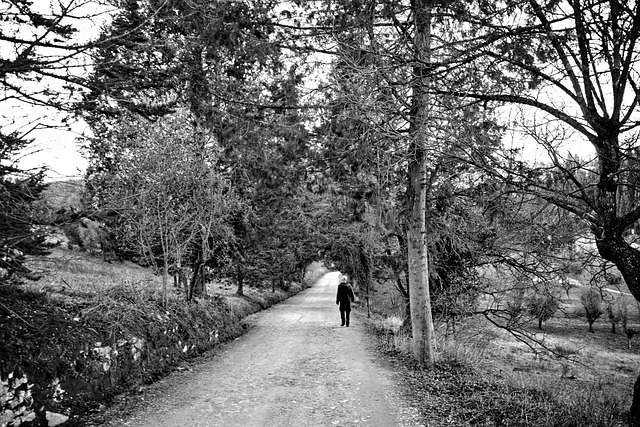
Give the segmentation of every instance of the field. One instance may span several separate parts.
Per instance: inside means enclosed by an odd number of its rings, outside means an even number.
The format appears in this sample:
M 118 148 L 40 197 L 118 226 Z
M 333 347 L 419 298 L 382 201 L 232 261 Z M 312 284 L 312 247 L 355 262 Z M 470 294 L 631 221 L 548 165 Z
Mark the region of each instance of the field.
M 457 323 L 455 332 L 443 322 L 436 320 L 437 361 L 436 371 L 408 370 L 405 375 L 408 395 L 417 396 L 431 426 L 450 425 L 575 426 L 625 426 L 625 416 L 631 401 L 633 386 L 640 369 L 640 334 L 629 340 L 618 322 L 617 334 L 613 334 L 606 312 L 593 324 L 594 333 L 590 332 L 579 297 L 589 286 L 579 284 L 583 277 L 574 279 L 575 287 L 562 297 L 560 310 L 539 331 L 536 319 L 528 320 L 512 331 L 497 327 L 481 314 L 468 317 Z M 373 323 L 380 334 L 383 349 L 405 359 L 411 353 L 410 340 L 400 328 L 400 309 L 396 289 L 380 286 L 372 299 L 372 311 L 379 311 L 373 318 Z M 629 304 L 629 329 L 640 331 L 637 304 Z M 630 297 L 625 289 L 612 289 L 612 295 Z M 450 421 L 441 420 L 444 414 Z

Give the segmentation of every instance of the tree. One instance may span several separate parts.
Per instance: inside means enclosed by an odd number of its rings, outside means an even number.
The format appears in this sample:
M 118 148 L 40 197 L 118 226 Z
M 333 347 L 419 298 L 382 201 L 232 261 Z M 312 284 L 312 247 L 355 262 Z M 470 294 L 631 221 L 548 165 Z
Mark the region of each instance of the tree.
M 0 134 L 0 283 L 18 283 L 22 278 L 37 279 L 37 276 L 30 271 L 25 264 L 25 255 L 42 255 L 47 253 L 43 224 L 38 216 L 37 203 L 45 186 L 43 182 L 44 170 L 34 171 L 24 171 L 11 162 L 16 153 L 30 142 L 13 135 L 7 136 Z
M 431 59 L 425 48 L 430 48 L 430 2 L 418 2 L 407 8 L 403 4 L 380 11 L 375 3 L 366 8 L 352 2 L 336 2 L 329 5 L 327 22 L 338 44 L 338 59 L 334 75 L 341 90 L 332 107 L 334 114 L 330 128 L 334 135 L 332 143 L 340 159 L 332 168 L 334 178 L 341 179 L 340 173 L 357 173 L 351 181 L 355 205 L 365 206 L 375 195 L 381 213 L 384 202 L 380 195 L 396 197 L 402 192 L 405 199 L 403 225 L 390 231 L 407 243 L 408 265 L 404 268 L 408 273 L 408 290 L 415 359 L 430 366 L 434 363 L 434 341 L 428 280 L 428 263 L 425 226 L 427 180 L 428 118 L 430 105 L 422 87 L 425 63 Z M 414 32 L 410 43 L 400 42 L 397 56 L 388 56 L 396 14 L 402 17 L 403 25 L 410 26 Z M 367 168 L 367 160 L 380 167 L 386 159 L 391 164 L 395 158 L 400 158 L 394 170 L 388 169 L 382 173 Z M 380 184 L 395 174 L 402 177 L 404 189 L 384 187 Z M 409 8 L 413 13 L 408 23 L 406 13 Z M 395 86 L 392 82 L 396 77 L 402 84 Z M 384 40 L 390 40 L 389 44 L 380 43 Z
M 503 84 L 494 86 L 494 92 L 459 91 L 454 94 L 486 101 L 508 102 L 536 108 L 558 124 L 554 127 L 546 126 L 528 127 L 529 136 L 547 150 L 554 169 L 565 182 L 563 187 L 548 188 L 544 180 L 521 164 L 499 165 L 497 156 L 476 156 L 475 160 L 488 170 L 505 174 L 512 184 L 570 212 L 589 224 L 595 236 L 600 254 L 619 268 L 632 293 L 640 298 L 639 274 L 635 274 L 640 256 L 624 239 L 624 233 L 639 218 L 640 210 L 635 206 L 628 206 L 624 212 L 618 204 L 620 192 L 634 185 L 627 180 L 626 160 L 632 156 L 638 119 L 636 105 L 638 101 L 636 63 L 640 54 L 637 50 L 638 24 L 633 6 L 617 1 L 606 3 L 592 1 L 567 3 L 568 10 L 555 3 L 542 5 L 535 1 L 515 3 L 517 8 L 528 15 L 527 25 L 519 24 L 494 32 L 484 28 L 488 43 L 478 46 L 474 44 L 460 44 L 474 50 L 464 51 L 465 61 L 494 59 L 488 69 Z M 590 143 L 596 153 L 591 167 L 575 158 L 565 159 L 559 144 L 569 136 L 568 129 L 574 130 L 576 142 Z M 562 94 L 563 108 L 557 107 L 551 102 L 545 102 L 552 87 Z M 513 12 L 507 8 L 493 11 L 501 16 Z M 578 176 L 584 170 L 590 178 L 585 182 Z M 517 82 L 526 76 L 528 88 Z M 518 46 L 524 49 L 508 50 L 508 46 Z M 507 68 L 519 76 L 508 76 Z M 550 74 L 550 68 L 556 69 L 558 74 Z M 452 93 L 439 89 L 438 93 Z
M 617 307 L 610 301 L 606 301 L 606 309 L 607 317 L 611 325 L 611 331 L 614 335 L 616 332 L 616 327 L 619 321 L 620 323 L 622 320 L 625 325 L 626 323 L 625 317 L 627 316 L 626 307 Z
M 218 148 L 208 135 L 192 123 L 192 118 L 187 112 L 180 112 L 149 124 L 145 119 L 131 116 L 112 134 L 119 151 L 111 152 L 113 165 L 109 171 L 91 174 L 94 185 L 100 188 L 99 207 L 118 212 L 125 235 L 157 270 L 163 273 L 163 302 L 167 301 L 167 280 L 170 269 L 179 269 L 187 265 L 191 266 L 193 272 L 190 285 L 185 291 L 187 300 L 191 299 L 198 279 L 202 274 L 201 268 L 217 248 L 230 246 L 234 238 L 230 218 L 233 212 L 240 210 L 240 204 L 224 175 L 216 170 Z M 120 140 L 127 138 L 129 145 L 125 147 Z
M 44 5 L 28 0 L 1 0 L 0 5 L 0 42 L 3 48 L 0 54 L 0 86 L 3 90 L 0 96 L 0 106 L 5 113 L 0 121 L 0 267 L 3 271 L 2 280 L 17 280 L 19 276 L 36 278 L 24 265 L 25 255 L 40 255 L 46 252 L 45 237 L 42 221 L 37 216 L 35 204 L 44 188 L 43 181 L 46 170 L 25 170 L 17 165 L 16 158 L 33 143 L 29 135 L 32 131 L 50 126 L 42 119 L 52 114 L 47 108 L 70 111 L 74 94 L 82 87 L 82 79 L 77 71 L 85 64 L 84 55 L 91 42 L 88 38 L 81 40 L 77 31 L 78 26 L 92 18 L 99 19 L 100 13 L 95 13 L 96 1 L 70 0 Z M 24 109 L 37 112 L 37 118 L 18 116 L 15 112 Z
M 390 244 L 389 251 L 395 255 L 384 258 L 395 271 L 391 274 L 403 296 L 417 304 L 415 324 L 416 357 L 423 361 L 426 348 L 422 337 L 427 336 L 429 312 L 422 302 L 427 299 L 430 277 L 427 253 L 437 247 L 426 240 L 432 235 L 426 232 L 427 206 L 431 207 L 432 191 L 446 179 L 442 174 L 444 159 L 462 132 L 454 132 L 458 118 L 482 118 L 484 113 L 478 106 L 466 105 L 451 97 L 432 97 L 430 93 L 432 63 L 439 62 L 431 54 L 432 47 L 441 56 L 440 33 L 449 29 L 440 27 L 440 3 L 424 2 L 371 2 L 365 7 L 360 2 L 326 2 L 328 19 L 319 19 L 314 29 L 323 35 L 330 33 L 337 46 L 330 91 L 336 95 L 331 104 L 331 123 L 327 126 L 333 134 L 327 145 L 326 157 L 335 161 L 331 168 L 332 177 L 343 182 L 348 181 L 340 175 L 351 173 L 351 187 L 358 190 L 361 204 L 369 203 L 377 209 L 383 221 L 375 225 L 387 227 L 386 240 L 400 243 L 400 251 Z M 461 140 L 484 151 L 497 140 L 490 137 L 491 130 L 479 129 L 483 132 L 467 132 Z M 392 212 L 399 213 L 400 219 L 386 221 Z M 412 296 L 411 290 L 415 285 L 419 288 Z M 403 262 L 397 262 L 400 256 L 405 257 Z
M 595 289 L 590 289 L 582 294 L 580 299 L 583 306 L 585 310 L 585 314 L 587 321 L 589 325 L 589 332 L 594 332 L 592 327 L 594 322 L 603 314 L 602 307 L 602 298 L 599 291 Z
M 531 297 L 527 303 L 530 314 L 536 319 L 538 320 L 538 328 L 542 331 L 542 324 L 552 318 L 559 307 L 559 301 L 556 296 L 549 294 L 538 294 Z
M 586 223 L 595 237 L 599 255 L 617 266 L 635 298 L 640 299 L 640 253 L 625 240 L 625 234 L 640 217 L 640 207 L 635 203 L 620 203 L 622 194 L 634 193 L 636 182 L 627 168 L 634 166 L 637 140 L 640 76 L 638 72 L 640 25 L 638 3 L 616 0 L 601 2 L 596 0 L 548 2 L 529 0 L 512 2 L 475 2 L 473 7 L 462 3 L 455 3 L 451 15 L 464 30 L 451 33 L 457 55 L 448 58 L 433 70 L 444 75 L 461 65 L 470 71 L 462 86 L 443 87 L 451 80 L 446 78 L 439 80 L 444 84 L 431 92 L 459 96 L 484 102 L 501 102 L 522 106 L 528 119 L 524 130 L 528 139 L 545 149 L 552 168 L 563 178 L 564 186 L 549 189 L 525 164 L 504 162 L 499 153 L 475 153 L 474 163 L 505 179 L 517 189 L 537 196 L 575 215 L 578 220 Z M 581 162 L 566 156 L 566 144 L 570 140 L 575 144 L 589 145 L 594 156 Z M 640 394 L 634 400 L 632 415 L 635 424 L 640 426 Z M 476 82 L 488 79 L 496 82 L 490 90 L 478 90 Z M 586 182 L 579 178 L 584 172 L 590 177 Z
M 409 293 L 411 304 L 411 314 L 414 358 L 419 362 L 431 367 L 435 362 L 435 335 L 432 318 L 429 283 L 428 260 L 428 247 L 426 227 L 426 209 L 428 180 L 427 173 L 427 151 L 429 128 L 430 100 L 426 89 L 430 84 L 425 75 L 431 61 L 431 17 L 433 5 L 431 1 L 414 2 L 415 48 L 414 82 L 412 100 L 412 113 L 410 121 L 410 131 L 412 138 L 410 149 L 411 159 L 409 163 L 409 179 L 408 196 L 411 212 L 407 233 L 408 249 Z
M 91 150 L 101 159 L 94 164 L 93 170 L 109 170 L 115 164 L 108 154 L 124 143 L 109 136 L 119 117 L 129 110 L 152 120 L 180 108 L 188 108 L 199 126 L 207 131 L 221 149 L 215 167 L 225 173 L 238 196 L 243 199 L 246 212 L 235 212 L 232 222 L 235 238 L 215 251 L 219 260 L 231 259 L 232 266 L 225 262 L 216 267 L 234 276 L 240 294 L 245 280 L 262 282 L 269 269 L 265 265 L 265 257 L 294 258 L 304 240 L 288 241 L 293 237 L 281 222 L 286 216 L 290 201 L 296 198 L 304 177 L 308 134 L 304 124 L 308 119 L 300 111 L 298 88 L 305 70 L 298 58 L 292 57 L 284 64 L 273 27 L 273 1 L 227 2 L 189 1 L 126 1 L 111 25 L 103 31 L 101 48 L 96 51 L 96 67 L 91 79 L 92 92 L 86 97 L 84 108 L 96 135 L 108 137 L 94 140 Z M 291 269 L 279 262 L 283 271 L 272 272 L 284 279 Z

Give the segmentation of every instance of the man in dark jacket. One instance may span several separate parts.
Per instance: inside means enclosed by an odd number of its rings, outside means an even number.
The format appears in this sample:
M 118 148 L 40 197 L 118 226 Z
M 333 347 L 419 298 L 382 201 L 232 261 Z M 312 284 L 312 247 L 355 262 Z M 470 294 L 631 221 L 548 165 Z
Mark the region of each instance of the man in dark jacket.
M 350 320 L 351 302 L 355 301 L 354 293 L 352 287 L 347 283 L 347 279 L 343 276 L 338 287 L 336 299 L 336 304 L 338 304 L 341 316 L 341 326 L 345 326 L 349 327 Z

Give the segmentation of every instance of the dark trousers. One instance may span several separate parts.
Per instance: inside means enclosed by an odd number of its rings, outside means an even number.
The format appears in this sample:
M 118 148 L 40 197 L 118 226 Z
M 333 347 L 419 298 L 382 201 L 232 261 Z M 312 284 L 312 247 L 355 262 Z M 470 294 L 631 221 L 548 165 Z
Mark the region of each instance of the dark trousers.
M 342 325 L 344 326 L 346 323 L 346 326 L 349 326 L 350 320 L 350 310 L 345 310 L 341 309 L 340 312 Z

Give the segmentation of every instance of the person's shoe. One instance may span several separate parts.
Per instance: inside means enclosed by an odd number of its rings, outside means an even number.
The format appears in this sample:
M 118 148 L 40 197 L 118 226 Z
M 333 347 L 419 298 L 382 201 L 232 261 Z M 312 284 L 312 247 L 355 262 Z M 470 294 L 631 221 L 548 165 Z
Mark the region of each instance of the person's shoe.
M 349 324 L 346 324 L 346 327 L 349 327 Z
M 344 322 L 343 324 L 342 322 L 341 326 L 345 326 Z

